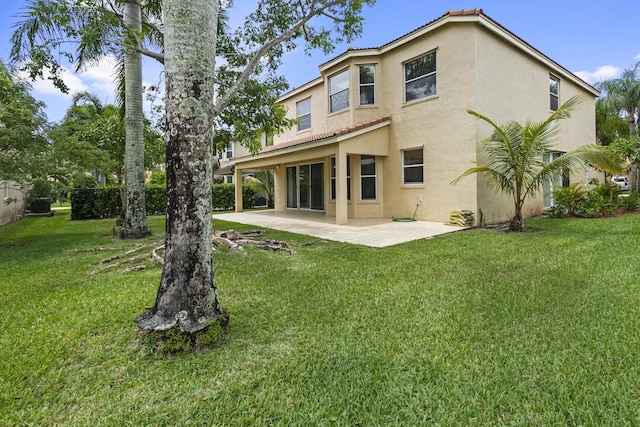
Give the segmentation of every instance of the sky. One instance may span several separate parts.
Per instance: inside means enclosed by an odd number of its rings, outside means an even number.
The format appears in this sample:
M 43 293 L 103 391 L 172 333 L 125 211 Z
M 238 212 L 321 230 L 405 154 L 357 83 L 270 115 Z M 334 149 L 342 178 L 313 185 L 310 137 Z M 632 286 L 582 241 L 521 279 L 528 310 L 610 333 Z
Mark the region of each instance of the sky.
M 360 37 L 348 44 L 336 46 L 333 53 L 325 55 L 321 52 L 304 53 L 303 47 L 286 55 L 280 70 L 293 89 L 319 76 L 319 65 L 353 47 L 362 48 L 378 47 L 439 17 L 449 10 L 482 8 L 484 13 L 558 63 L 591 84 L 620 76 L 624 69 L 633 67 L 640 59 L 640 39 L 637 31 L 638 25 L 637 0 L 610 0 L 606 2 L 590 0 L 389 0 L 377 0 L 375 6 L 364 8 L 365 23 Z M 97 94 L 106 104 L 115 102 L 113 67 L 108 58 L 99 65 L 76 73 L 69 70 L 64 79 L 72 92 L 65 95 L 45 81 L 33 82 L 32 96 L 46 104 L 46 113 L 51 122 L 60 121 L 71 102 L 73 92 L 84 90 Z M 5 63 L 9 61 L 10 39 L 14 26 L 24 12 L 28 0 L 0 0 L 0 59 Z M 256 0 L 236 0 L 237 6 L 230 11 L 231 25 L 241 25 L 245 17 L 255 6 Z M 151 60 L 145 60 L 143 65 L 145 85 L 156 85 L 161 81 L 162 69 Z

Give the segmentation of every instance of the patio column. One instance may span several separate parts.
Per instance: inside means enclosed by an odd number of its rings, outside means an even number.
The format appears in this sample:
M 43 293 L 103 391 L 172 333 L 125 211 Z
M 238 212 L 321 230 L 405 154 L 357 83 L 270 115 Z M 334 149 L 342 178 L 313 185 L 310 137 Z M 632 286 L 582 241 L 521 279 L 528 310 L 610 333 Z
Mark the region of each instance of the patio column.
M 243 185 L 242 173 L 241 169 L 235 168 L 234 174 L 235 190 L 235 212 L 243 212 L 243 188 L 242 183 Z
M 344 225 L 348 223 L 347 183 L 347 154 L 344 150 L 342 144 L 338 144 L 338 149 L 336 155 L 336 225 Z
M 286 183 L 286 168 L 281 164 L 277 164 L 274 173 L 274 206 L 275 210 L 282 211 L 286 210 L 286 190 L 287 192 Z

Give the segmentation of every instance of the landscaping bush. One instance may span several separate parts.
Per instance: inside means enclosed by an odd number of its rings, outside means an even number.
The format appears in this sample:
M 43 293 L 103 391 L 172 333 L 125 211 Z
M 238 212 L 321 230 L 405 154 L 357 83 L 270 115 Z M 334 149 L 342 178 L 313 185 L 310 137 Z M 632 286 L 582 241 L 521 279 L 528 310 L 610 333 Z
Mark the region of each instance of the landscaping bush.
M 146 185 L 145 188 L 145 207 L 147 215 L 164 215 L 166 211 L 166 186 L 162 185 Z
M 632 190 L 627 196 L 619 198 L 619 203 L 621 207 L 628 211 L 635 211 L 640 209 L 640 198 L 638 193 Z
M 90 175 L 86 175 L 82 174 L 74 178 L 73 183 L 73 188 L 96 188 L 100 186 L 97 181 L 94 177 Z
M 121 209 L 121 198 L 120 189 L 116 187 L 103 187 L 101 188 L 74 188 L 71 192 L 71 220 L 78 220 L 108 218 L 119 216 Z
M 26 201 L 27 209 L 32 209 L 32 205 L 39 199 L 50 199 L 52 191 L 52 186 L 50 182 L 46 180 L 40 179 L 36 179 L 32 181 L 32 188 L 28 192 Z
M 214 210 L 233 210 L 235 207 L 235 184 L 214 184 L 212 187 L 212 198 Z M 253 208 L 255 204 L 254 196 L 256 191 L 250 187 L 243 184 L 243 208 Z
M 119 216 L 122 208 L 121 191 L 120 187 L 103 187 L 99 188 L 74 188 L 71 193 L 71 201 L 72 209 L 71 220 L 77 220 L 107 218 Z M 166 211 L 166 186 L 148 185 L 145 189 L 145 207 L 147 215 L 164 215 Z M 214 184 L 212 188 L 213 210 L 231 210 L 235 208 L 235 184 Z M 254 197 L 255 191 L 247 186 L 243 186 L 243 207 L 248 208 L 253 208 L 255 203 Z
M 155 185 L 166 186 L 166 173 L 164 172 L 156 172 L 151 175 L 151 176 L 149 180 L 149 185 Z
M 554 190 L 554 199 L 555 205 L 545 211 L 548 216 L 554 218 L 559 218 L 569 216 L 576 216 L 590 218 L 601 216 L 609 216 L 613 214 L 620 208 L 626 211 L 635 211 L 640 209 L 640 198 L 637 192 L 631 192 L 623 196 L 620 195 L 620 189 L 615 185 L 609 182 L 595 185 L 592 189 L 587 191 L 585 187 L 580 183 L 573 184 L 568 187 L 556 187 Z
M 580 206 L 584 201 L 587 195 L 587 189 L 580 183 L 574 183 L 567 187 L 555 187 L 553 195 L 555 205 L 548 211 L 550 216 L 555 217 L 575 216 L 577 213 Z

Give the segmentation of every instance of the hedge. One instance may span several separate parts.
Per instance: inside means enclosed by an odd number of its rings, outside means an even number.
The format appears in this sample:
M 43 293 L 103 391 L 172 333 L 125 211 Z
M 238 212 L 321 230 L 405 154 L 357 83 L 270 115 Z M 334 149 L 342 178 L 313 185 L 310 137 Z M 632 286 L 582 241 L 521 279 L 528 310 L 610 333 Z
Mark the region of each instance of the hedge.
M 121 187 L 103 187 L 101 188 L 74 188 L 71 192 L 71 220 L 111 218 L 119 216 L 122 208 Z M 164 186 L 150 186 L 145 186 L 145 206 L 147 215 L 164 215 L 166 211 L 166 190 Z M 212 189 L 213 210 L 235 210 L 235 184 L 213 184 Z M 255 191 L 249 187 L 243 185 L 243 207 L 248 208 L 253 208 Z

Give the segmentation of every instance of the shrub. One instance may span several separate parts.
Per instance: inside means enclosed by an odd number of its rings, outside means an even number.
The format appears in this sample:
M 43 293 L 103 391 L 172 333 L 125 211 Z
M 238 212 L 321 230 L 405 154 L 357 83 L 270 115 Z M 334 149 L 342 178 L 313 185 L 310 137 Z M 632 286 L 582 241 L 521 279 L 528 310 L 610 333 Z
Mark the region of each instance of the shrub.
M 99 219 L 119 216 L 122 209 L 121 189 L 117 187 L 103 187 L 99 188 L 74 188 L 71 193 L 71 199 L 72 211 L 71 216 L 72 220 Z M 166 186 L 145 186 L 145 209 L 147 215 L 164 215 L 166 211 Z M 212 186 L 212 196 L 213 208 L 217 210 L 232 210 L 235 206 L 235 184 L 217 184 Z M 243 185 L 243 207 L 248 208 L 254 208 L 254 197 L 255 191 Z
M 235 207 L 235 184 L 214 184 L 212 187 L 212 201 L 214 210 L 233 210 Z M 255 204 L 254 197 L 256 191 L 248 186 L 243 185 L 243 208 L 253 208 Z
M 30 209 L 34 201 L 40 198 L 51 198 L 52 188 L 51 182 L 41 179 L 36 179 L 32 181 L 32 187 L 29 191 L 27 195 L 26 204 L 28 209 Z
M 71 192 L 71 219 L 76 220 L 95 219 L 115 217 L 120 215 L 121 207 L 121 198 L 120 189 L 116 187 L 104 187 L 100 188 L 74 188 Z
M 97 181 L 94 177 L 90 175 L 86 175 L 82 174 L 74 178 L 73 183 L 73 188 L 96 188 L 100 186 Z
M 638 192 L 632 190 L 627 196 L 619 198 L 619 205 L 623 208 L 628 211 L 634 211 L 640 209 L 640 198 Z
M 155 186 L 159 185 L 160 186 L 166 186 L 166 173 L 164 172 L 156 172 L 151 175 L 151 176 L 149 180 L 149 185 Z
M 553 212 L 550 216 L 560 217 L 567 216 L 574 216 L 576 215 L 581 204 L 584 200 L 587 194 L 587 189 L 580 183 L 574 183 L 567 187 L 556 187 L 553 194 L 554 200 L 556 205 L 552 208 Z
M 147 215 L 164 215 L 166 211 L 166 205 L 167 201 L 166 196 L 166 187 L 163 185 L 146 185 L 145 188 L 145 207 Z

